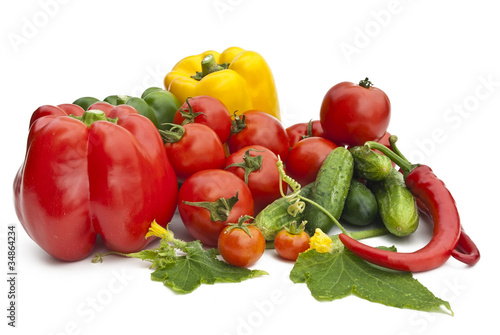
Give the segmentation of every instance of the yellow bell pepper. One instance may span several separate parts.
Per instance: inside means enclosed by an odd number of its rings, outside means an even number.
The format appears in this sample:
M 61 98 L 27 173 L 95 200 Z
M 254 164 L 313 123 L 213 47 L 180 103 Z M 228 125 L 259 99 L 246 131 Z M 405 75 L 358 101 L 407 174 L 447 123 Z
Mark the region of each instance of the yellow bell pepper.
M 182 102 L 189 97 L 204 95 L 212 96 L 224 103 L 230 113 L 239 114 L 251 109 L 264 111 L 280 120 L 280 113 L 278 97 L 273 76 L 268 64 L 261 55 L 253 51 L 248 51 L 235 46 L 225 50 L 220 54 L 215 51 L 207 51 L 198 55 L 189 56 L 179 61 L 165 77 L 164 82 L 166 89 L 172 93 Z

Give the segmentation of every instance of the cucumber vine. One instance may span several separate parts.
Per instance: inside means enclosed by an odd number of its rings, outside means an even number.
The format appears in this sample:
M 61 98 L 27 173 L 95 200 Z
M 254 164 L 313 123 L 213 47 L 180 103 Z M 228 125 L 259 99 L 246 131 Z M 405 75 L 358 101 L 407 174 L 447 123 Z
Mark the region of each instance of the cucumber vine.
M 285 173 L 283 163 L 279 156 L 278 158 L 277 165 L 279 173 L 280 181 L 280 192 L 282 196 L 287 199 L 291 203 L 287 210 L 290 215 L 294 216 L 298 213 L 302 213 L 306 206 L 305 201 L 315 206 L 328 216 L 344 234 L 350 236 L 350 233 L 340 224 L 338 220 L 334 217 L 325 209 L 317 203 L 311 200 L 300 195 L 301 185 L 296 181 Z M 282 186 L 282 181 L 284 181 L 292 188 L 292 193 L 287 195 L 284 192 Z

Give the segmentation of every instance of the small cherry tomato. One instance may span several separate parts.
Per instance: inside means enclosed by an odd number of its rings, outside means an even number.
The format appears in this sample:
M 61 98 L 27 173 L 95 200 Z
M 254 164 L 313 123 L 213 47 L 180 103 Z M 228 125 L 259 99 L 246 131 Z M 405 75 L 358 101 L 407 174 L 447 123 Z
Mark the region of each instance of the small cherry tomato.
M 329 89 L 323 99 L 320 112 L 320 119 L 322 127 L 325 133 L 324 137 L 339 145 L 345 145 L 350 146 L 363 145 L 367 141 L 378 141 L 385 133 L 389 124 L 391 112 L 391 107 L 389 99 L 383 91 L 373 86 L 371 82 L 367 78 L 357 84 L 349 82 L 342 82 Z
M 206 125 L 215 131 L 222 143 L 225 143 L 229 137 L 231 132 L 231 117 L 225 105 L 221 101 L 214 97 L 208 96 L 196 96 L 187 98 L 183 105 L 179 108 L 174 117 L 173 123 L 177 124 L 198 123 Z
M 295 221 L 291 223 L 289 228 L 285 228 L 279 232 L 276 236 L 274 241 L 275 249 L 280 256 L 286 259 L 295 261 L 298 257 L 300 253 L 304 252 L 310 247 L 309 243 L 310 239 L 309 235 L 304 230 L 304 222 L 297 228 Z
M 173 167 L 179 182 L 183 182 L 191 175 L 199 171 L 209 169 L 221 169 L 224 165 L 226 156 L 225 155 L 224 147 L 216 133 L 206 125 L 197 123 L 189 123 L 183 126 L 175 125 L 168 131 L 161 131 L 162 135 L 166 141 L 165 147 L 168 158 Z
M 280 121 L 276 118 L 267 113 L 256 110 L 249 110 L 237 116 L 235 116 L 233 120 L 232 133 L 227 142 L 229 152 L 232 153 L 244 147 L 251 145 L 261 145 L 271 150 L 284 161 L 287 156 L 289 151 L 288 136 L 284 127 Z
M 322 137 L 310 137 L 297 142 L 291 149 L 285 163 L 288 175 L 295 180 L 302 186 L 304 186 L 315 181 L 318 172 L 324 160 L 337 145 L 334 143 Z
M 278 160 L 277 156 L 270 150 L 262 146 L 256 145 L 252 145 L 240 149 L 227 157 L 224 169 L 233 173 L 243 180 L 249 187 L 252 193 L 254 199 L 255 213 L 258 213 L 273 201 L 281 197 L 280 189 L 279 174 L 276 164 Z M 287 186 L 286 182 L 282 181 L 282 188 L 285 195 L 287 191 Z
M 221 233 L 218 240 L 218 247 L 220 254 L 225 261 L 232 265 L 242 267 L 248 267 L 256 263 L 260 259 L 264 252 L 266 247 L 266 241 L 261 231 L 255 226 L 251 224 L 242 224 L 248 217 L 242 217 L 237 224 L 228 225 Z
M 298 142 L 303 139 L 310 137 L 324 137 L 324 132 L 320 122 L 320 120 L 312 120 L 307 123 L 298 123 L 286 128 L 287 133 L 289 140 L 289 147 L 291 148 Z

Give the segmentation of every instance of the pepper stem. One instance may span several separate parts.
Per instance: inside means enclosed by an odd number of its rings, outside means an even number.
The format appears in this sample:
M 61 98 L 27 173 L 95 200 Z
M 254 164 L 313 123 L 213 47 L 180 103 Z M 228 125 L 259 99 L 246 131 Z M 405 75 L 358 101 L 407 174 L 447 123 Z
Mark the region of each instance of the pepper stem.
M 392 150 L 388 148 L 384 145 L 380 143 L 372 141 L 367 141 L 364 145 L 370 149 L 374 149 L 378 150 L 388 157 L 397 165 L 402 169 L 405 174 L 409 173 L 409 172 L 419 165 L 417 164 L 412 164 L 404 157 L 396 146 L 397 136 L 391 135 L 389 139 L 391 146 Z
M 207 75 L 211 73 L 223 70 L 228 69 L 229 65 L 229 63 L 218 64 L 213 55 L 214 54 L 209 54 L 202 59 L 201 64 L 202 71 L 201 72 L 197 71 L 195 75 L 190 77 L 192 78 L 199 81 L 200 80 Z
M 83 114 L 82 116 L 76 116 L 72 114 L 68 115 L 71 117 L 77 119 L 81 121 L 88 127 L 93 123 L 97 121 L 108 121 L 116 124 L 118 120 L 118 118 L 109 118 L 105 115 L 104 111 L 99 110 L 95 109 L 97 110 L 86 110 Z

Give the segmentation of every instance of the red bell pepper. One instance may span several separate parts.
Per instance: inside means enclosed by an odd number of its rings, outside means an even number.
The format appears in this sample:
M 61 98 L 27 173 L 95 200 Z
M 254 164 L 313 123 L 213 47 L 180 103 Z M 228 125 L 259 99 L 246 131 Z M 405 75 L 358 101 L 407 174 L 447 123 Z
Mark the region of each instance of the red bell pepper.
M 178 188 L 175 174 L 166 155 L 161 137 L 153 123 L 130 106 L 121 104 L 106 111 L 94 110 L 85 111 L 78 106 L 66 104 L 57 106 L 42 106 L 34 112 L 31 119 L 25 160 L 14 179 L 14 199 L 17 216 L 27 233 L 41 248 L 54 257 L 62 260 L 73 261 L 85 258 L 92 252 L 98 233 L 109 250 L 126 253 L 135 252 L 146 246 L 150 239 L 146 240 L 145 236 L 153 220 L 165 227 L 175 212 Z

